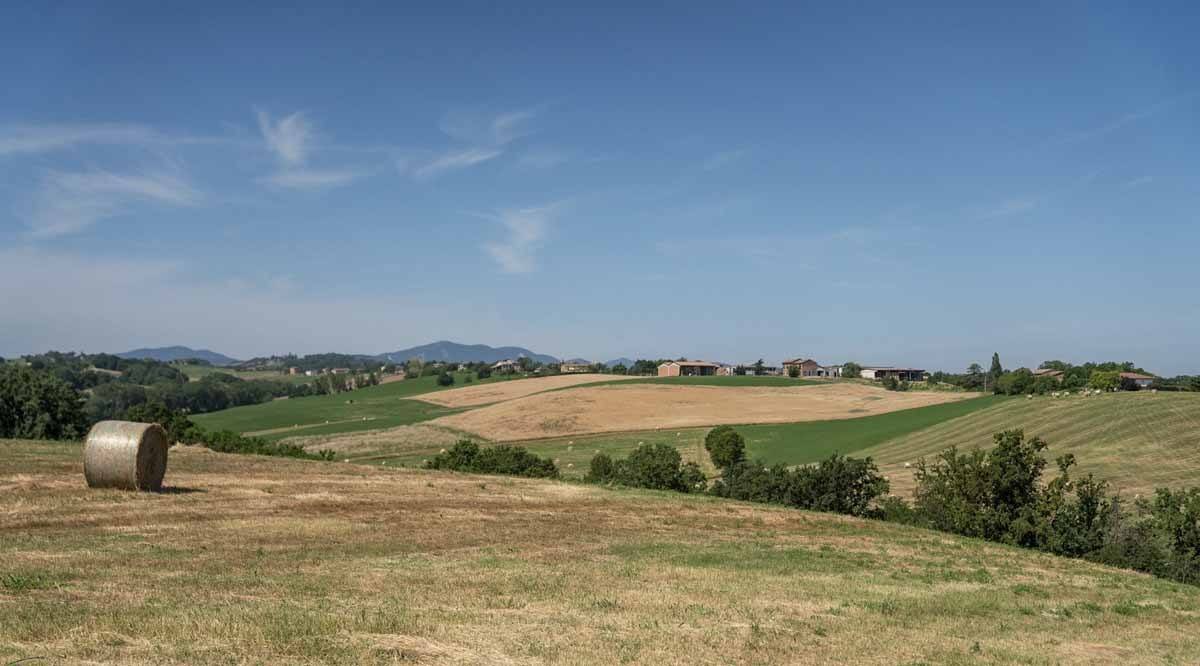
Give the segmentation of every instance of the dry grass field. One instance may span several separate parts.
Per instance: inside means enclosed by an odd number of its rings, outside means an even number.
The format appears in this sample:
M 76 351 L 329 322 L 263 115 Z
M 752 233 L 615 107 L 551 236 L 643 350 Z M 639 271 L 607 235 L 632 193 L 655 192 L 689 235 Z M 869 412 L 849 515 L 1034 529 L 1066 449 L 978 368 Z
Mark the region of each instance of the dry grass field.
M 475 385 L 412 396 L 413 398 L 446 407 L 472 407 L 505 401 L 547 391 L 600 382 L 611 382 L 638 379 L 634 376 L 595 374 L 566 374 L 553 376 L 522 379 L 514 381 Z
M 677 386 L 652 384 L 608 385 L 542 393 L 436 419 L 432 423 L 475 434 L 493 441 L 513 441 L 593 433 L 679 428 L 721 424 L 780 423 L 852 418 L 971 398 L 977 394 L 945 392 L 895 392 L 856 383 L 834 383 L 830 384 L 789 387 L 747 387 Z
M 1081 562 L 899 526 L 701 497 L 609 490 L 579 485 L 174 450 L 163 495 L 89 490 L 83 486 L 78 445 L 4 441 L 0 451 L 0 663 L 39 657 L 46 663 L 147 663 L 712 664 L 742 663 L 867 664 L 1128 664 L 1195 663 L 1200 656 L 1200 596 L 1194 588 Z

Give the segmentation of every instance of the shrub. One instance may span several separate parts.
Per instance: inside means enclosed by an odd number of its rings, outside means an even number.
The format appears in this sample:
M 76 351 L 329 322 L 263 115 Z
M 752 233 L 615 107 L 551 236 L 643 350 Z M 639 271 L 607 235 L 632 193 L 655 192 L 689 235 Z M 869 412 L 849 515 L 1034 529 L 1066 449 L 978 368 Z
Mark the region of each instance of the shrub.
M 480 474 L 500 474 L 536 478 L 557 478 L 559 473 L 552 460 L 540 458 L 521 447 L 504 445 L 482 448 L 476 443 L 470 440 L 460 440 L 449 451 L 439 454 L 425 464 L 427 469 L 441 469 Z
M 701 492 L 707 487 L 707 480 L 699 466 L 694 463 L 683 463 L 679 452 L 672 446 L 662 443 L 649 446 L 639 446 L 625 459 L 614 461 L 604 453 L 594 457 L 585 479 L 591 482 L 612 484 L 633 487 L 685 492 Z
M 780 464 L 768 468 L 758 461 L 737 463 L 728 468 L 721 480 L 714 484 L 711 494 L 740 500 L 787 505 L 796 508 L 833 512 L 859 516 L 878 515 L 879 511 L 872 509 L 872 504 L 887 493 L 889 486 L 870 458 L 858 459 L 835 455 L 814 466 L 807 466 L 792 470 Z
M 452 386 L 454 383 L 454 378 L 450 373 L 443 370 L 443 371 L 439 373 L 436 380 L 438 385 L 444 387 Z
M 481 380 L 486 379 L 490 377 L 492 373 L 490 368 L 486 366 L 481 366 L 476 372 L 477 378 Z
M 724 469 L 745 460 L 745 442 L 743 437 L 730 426 L 724 425 L 711 429 L 705 438 L 705 447 L 714 465 L 720 469 Z

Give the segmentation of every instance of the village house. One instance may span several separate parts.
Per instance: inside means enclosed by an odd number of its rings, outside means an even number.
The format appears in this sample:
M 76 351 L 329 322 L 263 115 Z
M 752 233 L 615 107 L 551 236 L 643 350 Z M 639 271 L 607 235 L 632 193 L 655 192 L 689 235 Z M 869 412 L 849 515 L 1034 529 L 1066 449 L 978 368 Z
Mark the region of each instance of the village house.
M 793 376 L 793 368 L 795 369 L 796 377 L 822 378 L 835 377 L 841 377 L 841 366 L 823 366 L 812 359 L 797 358 L 788 360 L 782 362 L 783 374 L 787 376 Z
M 703 361 L 681 360 L 683 361 L 671 361 L 663 363 L 658 366 L 658 377 L 689 376 L 711 376 L 716 375 L 717 369 L 721 367 L 719 364 Z
M 888 377 L 892 377 L 900 381 L 924 381 L 925 373 L 924 369 L 894 367 L 888 366 L 871 366 L 862 368 L 860 377 L 880 381 Z
M 591 364 L 586 362 L 564 362 L 560 364 L 560 373 L 566 374 L 579 373 L 587 373 L 591 371 Z
M 1122 384 L 1131 383 L 1141 389 L 1153 388 L 1155 377 L 1138 373 L 1130 372 L 1121 372 L 1119 375 Z

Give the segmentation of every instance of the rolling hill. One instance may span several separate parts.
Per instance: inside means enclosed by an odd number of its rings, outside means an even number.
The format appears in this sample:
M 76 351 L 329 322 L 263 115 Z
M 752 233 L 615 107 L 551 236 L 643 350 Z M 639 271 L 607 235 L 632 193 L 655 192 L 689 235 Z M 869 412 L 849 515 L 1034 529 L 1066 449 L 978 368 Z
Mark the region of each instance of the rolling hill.
M 1200 652 L 1200 604 L 1194 587 L 1084 562 L 888 523 L 677 494 L 613 490 L 567 483 L 220 454 L 186 447 L 172 450 L 164 494 L 86 489 L 80 478 L 78 447 L 46 442 L 0 441 L 0 607 L 0 663 L 47 656 L 60 663 L 464 663 L 577 664 L 645 663 L 970 664 L 980 663 L 1087 664 L 1193 663 Z
M 496 347 L 480 344 L 468 345 L 447 341 L 439 341 L 428 344 L 379 355 L 381 359 L 397 363 L 401 363 L 414 358 L 426 361 L 481 362 L 492 363 L 508 359 L 515 359 L 522 356 L 541 363 L 555 363 L 559 360 L 552 356 L 536 353 L 526 348 L 512 346 Z
M 227 366 L 239 363 L 237 359 L 206 349 L 194 349 L 184 346 L 170 346 L 155 348 L 141 348 L 113 355 L 128 359 L 150 359 L 165 362 L 169 362 L 188 359 L 200 359 L 218 366 Z

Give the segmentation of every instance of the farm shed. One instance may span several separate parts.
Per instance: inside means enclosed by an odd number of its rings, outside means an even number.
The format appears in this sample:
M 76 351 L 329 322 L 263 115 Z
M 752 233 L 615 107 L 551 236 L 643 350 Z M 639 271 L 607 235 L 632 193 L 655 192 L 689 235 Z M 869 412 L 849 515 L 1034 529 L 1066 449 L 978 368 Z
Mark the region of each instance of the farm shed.
M 685 360 L 681 361 L 671 361 L 663 363 L 658 366 L 658 376 L 663 377 L 686 376 L 708 376 L 715 375 L 717 370 L 720 366 L 718 364 L 704 361 L 694 361 Z
M 882 380 L 887 377 L 892 377 L 901 381 L 923 381 L 926 372 L 922 369 L 885 366 L 871 366 L 862 368 L 861 377 L 874 380 Z

